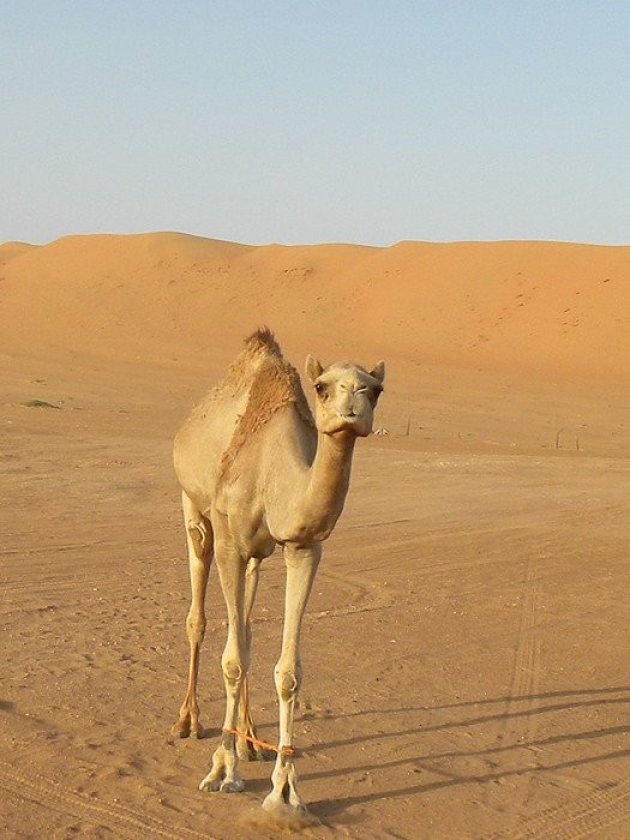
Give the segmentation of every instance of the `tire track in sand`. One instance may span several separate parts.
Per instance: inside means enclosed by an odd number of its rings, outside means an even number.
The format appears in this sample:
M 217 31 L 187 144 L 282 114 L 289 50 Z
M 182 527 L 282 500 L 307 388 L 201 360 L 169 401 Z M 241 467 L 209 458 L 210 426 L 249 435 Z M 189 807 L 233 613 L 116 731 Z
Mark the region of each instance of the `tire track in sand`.
M 541 655 L 540 639 L 536 630 L 539 587 L 538 561 L 530 557 L 526 563 L 518 631 L 518 637 L 510 688 L 500 740 L 505 746 L 512 745 L 516 750 L 534 737 L 537 726 L 535 711 L 536 697 L 539 693 L 539 683 Z M 511 810 L 520 814 L 528 799 L 530 779 L 529 774 L 523 773 L 517 790 L 511 798 Z M 492 796 L 493 790 L 488 789 L 488 797 Z M 500 767 L 494 769 L 500 772 Z
M 536 630 L 539 589 L 538 563 L 530 558 L 527 562 L 518 634 L 519 634 L 512 681 L 506 714 L 504 738 L 515 737 L 520 741 L 533 736 L 537 727 L 535 717 L 532 713 L 536 705 L 535 696 L 539 693 L 540 655 L 540 639 Z M 525 714 L 514 715 L 515 709 L 524 707 Z
M 629 831 L 623 836 L 630 836 L 630 783 L 621 782 L 605 789 L 594 791 L 587 795 L 578 797 L 568 803 L 545 809 L 511 831 L 500 836 L 505 840 L 580 840 L 589 836 L 604 837 L 611 836 L 602 832 L 622 823 L 628 823 Z
M 193 840 L 212 840 L 210 835 L 182 827 L 178 828 L 176 834 L 163 821 L 125 806 L 95 801 L 86 795 L 66 789 L 59 784 L 32 771 L 26 773 L 18 771 L 5 761 L 0 760 L 0 789 L 6 794 L 20 800 L 38 804 L 48 809 L 68 815 L 77 820 L 84 820 L 98 827 L 104 827 L 111 831 L 115 836 L 135 840 L 139 837 L 159 837 L 175 840 L 186 838 Z
M 545 809 L 530 817 L 525 816 L 531 780 L 530 773 L 519 774 L 520 786 L 510 797 L 510 810 L 517 815 L 518 824 L 494 836 L 498 840 L 578 840 L 592 836 L 604 837 L 603 831 L 625 822 L 630 823 L 630 783 L 619 782 L 606 789 L 593 791 L 564 803 Z M 535 735 L 537 727 L 536 710 L 536 695 L 540 693 L 541 646 L 537 628 L 537 613 L 540 588 L 538 560 L 530 557 L 526 566 L 513 674 L 501 740 L 513 744 L 515 748 L 526 745 Z

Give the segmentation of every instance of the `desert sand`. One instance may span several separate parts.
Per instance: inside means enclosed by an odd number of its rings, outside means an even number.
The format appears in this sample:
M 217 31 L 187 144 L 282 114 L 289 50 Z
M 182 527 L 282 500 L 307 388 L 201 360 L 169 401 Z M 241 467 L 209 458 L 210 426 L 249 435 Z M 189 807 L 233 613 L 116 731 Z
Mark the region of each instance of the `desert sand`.
M 255 247 L 171 233 L 130 236 L 74 236 L 41 247 L 12 242 L 0 247 L 1 519 L 0 835 L 9 838 L 241 838 L 274 836 L 260 817 L 260 802 L 269 789 L 270 764 L 244 764 L 245 793 L 229 796 L 199 792 L 219 732 L 224 706 L 219 660 L 225 639 L 225 613 L 216 575 L 211 574 L 200 680 L 201 713 L 209 738 L 177 741 L 170 736 L 184 690 L 188 648 L 183 627 L 190 591 L 178 490 L 171 464 L 172 438 L 179 425 L 259 325 L 268 324 L 298 369 L 309 351 L 325 361 L 348 357 L 369 366 L 384 357 L 389 370 L 375 425 L 388 433 L 359 441 L 346 510 L 327 545 L 305 621 L 303 644 L 304 681 L 296 738 L 302 795 L 321 824 L 303 831 L 311 838 L 623 838 L 630 836 L 630 682 L 628 644 L 630 248 L 527 242 L 433 244 L 405 242 L 385 249 L 344 245 Z M 275 741 L 277 713 L 272 671 L 279 650 L 284 577 L 281 554 L 265 560 L 254 618 L 253 708 L 262 738 Z

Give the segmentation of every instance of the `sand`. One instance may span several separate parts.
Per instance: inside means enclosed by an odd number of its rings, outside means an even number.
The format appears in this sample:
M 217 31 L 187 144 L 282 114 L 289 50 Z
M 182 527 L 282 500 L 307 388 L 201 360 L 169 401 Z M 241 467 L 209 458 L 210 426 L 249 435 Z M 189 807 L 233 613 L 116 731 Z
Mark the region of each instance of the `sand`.
M 543 243 L 403 243 L 384 249 L 343 245 L 254 247 L 171 233 L 69 237 L 45 246 L 0 245 L 0 399 L 2 680 L 0 686 L 0 834 L 12 838 L 241 838 L 274 836 L 259 816 L 271 765 L 245 764 L 246 792 L 235 797 L 200 793 L 196 785 L 207 771 L 224 709 L 219 659 L 224 640 L 224 610 L 216 576 L 211 575 L 200 683 L 202 715 L 209 739 L 174 741 L 169 733 L 183 695 L 187 658 L 184 619 L 188 606 L 188 582 L 178 492 L 170 461 L 171 440 L 180 422 L 240 348 L 244 335 L 263 323 L 272 326 L 288 357 L 301 368 L 306 353 L 389 365 L 376 425 L 388 433 L 359 442 L 347 508 L 326 549 L 305 622 L 303 696 L 295 733 L 302 794 L 322 825 L 304 830 L 307 837 L 404 838 L 625 838 L 630 836 L 628 597 L 628 429 L 630 248 Z M 266 560 L 254 620 L 253 708 L 263 739 L 276 737 L 276 704 L 271 671 L 279 650 L 283 577 L 281 556 Z

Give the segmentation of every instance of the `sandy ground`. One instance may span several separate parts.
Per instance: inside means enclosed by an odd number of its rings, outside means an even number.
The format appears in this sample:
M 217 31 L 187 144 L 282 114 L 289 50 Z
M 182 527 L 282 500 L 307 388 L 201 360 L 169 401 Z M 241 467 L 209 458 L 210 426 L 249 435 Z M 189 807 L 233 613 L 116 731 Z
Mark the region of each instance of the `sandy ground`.
M 368 364 L 384 356 L 390 369 L 377 423 L 390 434 L 359 441 L 351 490 L 342 520 L 328 542 L 306 619 L 303 649 L 305 676 L 296 735 L 301 792 L 322 825 L 303 831 L 313 838 L 625 838 L 630 836 L 628 594 L 628 323 L 629 249 L 518 243 L 440 246 L 407 243 L 385 250 L 340 246 L 256 249 L 173 234 L 146 237 L 79 237 L 38 248 L 14 245 L 0 247 L 0 525 L 2 657 L 0 692 L 0 833 L 7 838 L 240 838 L 273 836 L 274 829 L 260 820 L 260 803 L 269 788 L 270 764 L 244 765 L 245 793 L 231 796 L 200 793 L 196 786 L 207 770 L 224 709 L 219 657 L 224 643 L 224 609 L 215 574 L 211 576 L 201 675 L 202 719 L 209 729 L 208 739 L 175 741 L 169 733 L 183 695 L 188 653 L 183 624 L 188 605 L 188 583 L 178 493 L 170 462 L 172 436 L 193 403 L 202 396 L 251 328 L 268 321 L 296 365 L 309 350 L 324 358 L 352 355 Z M 276 704 L 271 671 L 279 650 L 284 575 L 280 554 L 266 560 L 254 619 L 253 707 L 262 738 L 276 740 Z

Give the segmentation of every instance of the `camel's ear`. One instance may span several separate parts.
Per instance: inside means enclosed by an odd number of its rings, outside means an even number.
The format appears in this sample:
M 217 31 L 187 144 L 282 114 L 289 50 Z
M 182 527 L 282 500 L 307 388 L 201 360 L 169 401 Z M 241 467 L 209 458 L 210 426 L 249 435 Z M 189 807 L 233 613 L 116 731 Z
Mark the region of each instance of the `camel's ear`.
M 375 367 L 370 371 L 370 375 L 376 379 L 381 384 L 383 383 L 385 375 L 385 365 L 384 361 L 379 361 Z
M 309 379 L 314 383 L 323 371 L 323 367 L 319 361 L 309 354 L 306 359 L 305 368 L 306 373 Z

